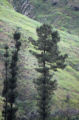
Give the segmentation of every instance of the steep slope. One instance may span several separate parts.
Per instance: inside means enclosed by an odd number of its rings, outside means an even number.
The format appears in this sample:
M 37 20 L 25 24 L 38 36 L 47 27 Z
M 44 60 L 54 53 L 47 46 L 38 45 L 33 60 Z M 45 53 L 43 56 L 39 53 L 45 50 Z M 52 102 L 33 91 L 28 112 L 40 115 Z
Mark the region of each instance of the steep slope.
M 34 89 L 33 78 L 35 78 L 35 71 L 34 69 L 36 65 L 36 59 L 30 54 L 29 50 L 32 49 L 33 49 L 30 43 L 29 37 L 34 37 L 32 38 L 37 39 L 36 30 L 36 28 L 40 26 L 41 25 L 40 23 L 33 20 L 14 11 L 13 7 L 5 0 L 0 0 L 0 71 L 2 71 L 4 63 L 3 60 L 3 51 L 4 53 L 3 47 L 5 43 L 10 44 L 8 45 L 12 47 L 13 41 L 12 35 L 14 31 L 18 28 L 22 35 L 21 42 L 22 40 L 22 48 L 20 53 L 20 57 L 21 59 L 19 65 L 21 67 L 18 82 L 18 88 L 19 96 L 17 100 L 17 103 L 19 107 L 19 115 L 24 116 L 22 115 L 26 115 L 30 112 L 35 111 L 33 110 L 37 108 L 35 107 L 36 103 L 35 100 L 36 94 L 36 90 Z M 62 71 L 63 70 L 58 70 L 60 71 L 55 74 L 58 74 L 54 77 L 58 80 L 58 88 L 55 94 L 53 102 L 54 103 L 54 107 L 52 107 L 52 111 L 54 111 L 58 109 L 63 107 L 63 110 L 66 106 L 65 101 L 67 95 L 71 96 L 70 97 L 70 106 L 76 108 L 78 108 L 79 96 L 79 51 L 79 39 L 77 35 L 73 35 L 63 31 L 58 30 L 61 37 L 61 41 L 59 44 L 60 50 L 64 52 L 62 53 L 68 53 L 69 56 L 67 61 L 67 65 L 68 65 L 66 69 Z M 2 72 L 0 72 L 0 94 L 1 94 L 3 82 Z
M 79 30 L 79 0 L 39 0 L 41 1 L 35 0 L 17 0 L 19 1 L 13 0 L 15 1 L 14 4 L 16 10 L 21 13 L 25 15 L 33 18 L 34 19 L 43 23 L 48 23 L 53 24 L 53 26 L 60 29 L 61 30 L 67 31 L 67 32 L 71 33 L 78 34 Z
M 30 43 L 29 43 L 28 39 L 30 36 L 34 38 L 35 39 L 37 38 L 36 33 L 36 27 L 40 26 L 40 23 L 37 22 L 30 19 L 29 18 L 17 13 L 18 12 L 15 12 L 11 5 L 5 0 L 1 0 L 0 3 L 0 96 L 2 92 L 3 80 L 3 66 L 4 68 L 3 55 L 4 51 L 3 48 L 6 43 L 10 46 L 12 47 L 13 43 L 13 35 L 14 31 L 18 28 L 22 35 L 22 47 L 20 55 L 21 61 L 20 65 L 21 67 L 20 77 L 18 83 L 18 87 L 21 88 L 17 90 L 19 90 L 19 98 L 18 102 L 20 109 L 20 113 L 23 114 L 25 113 L 26 114 L 25 112 L 28 112 L 30 108 L 32 111 L 31 107 L 34 106 L 34 101 L 32 105 L 32 103 L 34 96 L 33 98 L 35 91 L 34 93 L 34 88 L 32 84 L 32 77 L 33 69 L 30 67 L 33 67 L 34 61 L 32 56 L 29 52 L 29 47 Z M 0 102 L 1 103 L 0 105 L 0 109 L 2 105 L 2 102 Z M 23 106 L 27 105 L 27 107 L 26 108 Z M 1 116 L 0 119 L 1 120 Z
M 32 13 L 31 15 L 33 8 L 34 7 L 30 4 L 29 0 L 17 0 L 19 1 L 14 0 L 10 3 L 12 3 L 16 11 L 30 17 L 33 17 Z
M 44 23 L 44 22 L 47 23 L 53 24 L 54 27 L 55 25 L 55 27 L 60 29 L 61 30 L 68 31 L 66 32 L 78 34 L 79 30 L 79 0 L 45 0 L 47 1 L 41 0 L 38 3 L 38 0 L 29 0 L 34 7 L 35 8 L 31 11 L 34 12 L 34 19 L 36 19 L 36 20 L 41 22 Z

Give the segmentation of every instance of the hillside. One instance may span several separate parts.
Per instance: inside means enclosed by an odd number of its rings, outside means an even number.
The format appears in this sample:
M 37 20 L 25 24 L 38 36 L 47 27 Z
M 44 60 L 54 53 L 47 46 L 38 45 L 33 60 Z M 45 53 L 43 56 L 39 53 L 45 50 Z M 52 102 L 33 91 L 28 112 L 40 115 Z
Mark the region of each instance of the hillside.
M 34 88 L 33 79 L 35 76 L 35 70 L 34 70 L 36 63 L 36 59 L 30 54 L 29 50 L 32 49 L 33 49 L 28 38 L 31 37 L 32 37 L 35 39 L 37 39 L 36 30 L 36 28 L 40 26 L 42 24 L 38 22 L 31 19 L 16 12 L 15 11 L 11 5 L 5 0 L 0 0 L 0 71 L 2 71 L 4 62 L 3 61 L 3 47 L 5 43 L 9 44 L 11 47 L 12 43 L 12 36 L 15 30 L 18 28 L 22 35 L 21 42 L 22 40 L 22 46 L 21 50 L 20 55 L 19 55 L 21 59 L 20 64 L 21 67 L 20 74 L 18 81 L 18 88 L 19 96 L 17 100 L 17 103 L 19 107 L 19 115 L 23 116 L 24 115 L 28 115 L 26 114 L 35 110 L 33 109 L 36 109 L 35 105 L 36 105 L 35 99 L 36 95 L 36 91 Z M 63 107 L 63 110 L 66 106 L 65 101 L 67 95 L 71 96 L 70 97 L 70 107 L 77 108 L 79 108 L 78 104 L 79 102 L 79 51 L 79 38 L 77 35 L 69 34 L 68 32 L 58 29 L 59 33 L 61 37 L 61 42 L 59 43 L 59 47 L 61 51 L 64 51 L 61 53 L 67 53 L 69 56 L 67 60 L 67 66 L 65 70 L 59 70 L 59 72 L 55 74 L 58 76 L 55 76 L 58 81 L 58 88 L 55 93 L 55 95 L 53 99 L 54 106 L 52 107 L 52 111 L 56 111 L 58 109 Z M 2 72 L 0 72 L 0 95 L 1 95 L 3 79 L 2 76 Z
M 77 34 L 78 36 L 79 28 L 79 0 L 39 0 L 41 1 L 35 0 L 17 0 L 19 1 L 13 0 L 15 1 L 14 4 L 14 8 L 19 12 L 36 20 L 43 23 L 48 23 L 53 24 L 53 26 L 61 30 L 62 30 L 66 31 L 70 33 Z
M 34 6 L 34 9 L 32 11 L 33 13 L 31 14 L 34 14 L 34 19 L 43 23 L 45 22 L 46 23 L 54 24 L 52 25 L 59 29 L 62 30 L 66 31 L 70 33 L 73 33 L 78 34 L 79 30 L 79 0 L 47 0 L 43 2 L 43 0 L 40 0 L 38 3 L 38 0 L 30 0 L 32 5 Z

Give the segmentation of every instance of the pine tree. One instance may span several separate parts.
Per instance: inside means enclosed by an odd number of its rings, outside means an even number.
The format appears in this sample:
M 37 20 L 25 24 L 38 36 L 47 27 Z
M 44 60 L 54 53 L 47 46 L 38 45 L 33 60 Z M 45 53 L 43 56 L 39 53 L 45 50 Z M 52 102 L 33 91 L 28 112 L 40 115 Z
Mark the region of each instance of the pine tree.
M 36 70 L 39 74 L 40 73 L 38 78 L 35 81 L 36 86 L 38 93 L 38 100 L 37 104 L 38 106 L 39 120 L 50 120 L 51 106 L 52 94 L 54 94 L 54 90 L 57 88 L 57 84 L 56 80 L 52 80 L 54 74 L 53 74 L 58 68 L 63 69 L 64 69 L 66 65 L 65 64 L 65 60 L 67 56 L 65 53 L 65 55 L 61 55 L 58 49 L 58 43 L 60 40 L 60 38 L 57 31 L 52 32 L 52 29 L 50 25 L 47 25 L 46 24 L 42 25 L 39 29 L 38 27 L 37 30 L 38 39 L 36 42 L 35 40 L 31 40 L 32 44 L 37 51 L 35 52 L 36 51 L 31 51 L 33 55 L 37 58 L 38 62 L 38 68 L 36 68 Z
M 2 95 L 4 98 L 3 102 L 4 101 L 3 109 L 2 113 L 4 120 L 7 120 L 7 116 L 8 106 L 8 85 L 9 75 L 8 77 L 9 73 L 8 74 L 9 70 L 8 72 L 9 68 L 9 59 L 8 46 L 6 44 L 5 49 L 5 55 L 4 53 L 5 61 L 5 74 L 4 83 L 4 87 L 2 93 Z
M 20 49 L 21 43 L 19 40 L 20 38 L 20 33 L 16 32 L 15 32 L 14 36 L 15 44 L 15 50 L 13 50 L 11 63 L 10 64 L 10 74 L 11 74 L 9 79 L 9 83 L 8 98 L 8 104 L 9 102 L 8 113 L 7 120 L 16 120 L 16 116 L 17 108 L 15 104 L 16 98 L 18 94 L 16 89 L 17 87 L 17 83 L 18 69 L 17 63 L 18 61 L 18 53 Z

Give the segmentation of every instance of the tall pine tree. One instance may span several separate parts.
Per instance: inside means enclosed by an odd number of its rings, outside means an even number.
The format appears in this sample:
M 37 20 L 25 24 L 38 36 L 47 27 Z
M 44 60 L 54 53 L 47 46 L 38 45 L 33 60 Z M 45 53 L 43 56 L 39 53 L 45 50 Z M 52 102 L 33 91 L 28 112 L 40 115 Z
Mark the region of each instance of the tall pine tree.
M 4 85 L 2 93 L 2 96 L 4 97 L 4 101 L 3 99 L 4 103 L 3 108 L 2 115 L 4 119 L 5 120 L 7 120 L 8 106 L 8 88 L 9 74 L 9 59 L 8 46 L 6 44 L 5 48 L 5 52 L 4 56 L 5 60 L 5 72 Z
M 66 53 L 63 57 L 60 53 L 58 49 L 58 43 L 60 40 L 60 38 L 57 31 L 52 32 L 52 29 L 50 25 L 47 25 L 46 24 L 42 25 L 39 29 L 38 27 L 37 29 L 38 40 L 37 41 L 33 40 L 32 39 L 32 44 L 37 51 L 35 52 L 36 51 L 31 51 L 33 55 L 37 58 L 38 62 L 38 66 L 39 65 L 36 69 L 37 72 L 40 73 L 38 78 L 35 81 L 36 86 L 38 93 L 38 100 L 37 104 L 38 106 L 39 120 L 50 120 L 51 106 L 52 95 L 57 86 L 56 80 L 52 80 L 53 76 L 53 72 L 57 71 L 58 68 L 63 69 L 64 69 L 66 65 L 65 64 L 65 58 L 67 57 Z
M 8 52 L 8 48 L 7 44 L 5 47 L 5 51 L 6 51 L 4 55 L 5 59 L 5 74 L 4 85 L 2 93 L 2 95 L 4 98 L 3 102 L 4 101 L 3 109 L 2 113 L 4 120 L 16 120 L 16 114 L 17 108 L 15 104 L 16 98 L 18 94 L 16 88 L 17 88 L 17 84 L 18 68 L 17 64 L 18 60 L 18 53 L 20 49 L 21 45 L 20 38 L 20 33 L 16 32 L 15 31 L 14 37 L 15 43 L 15 47 L 12 53 L 12 54 L 11 58 Z
M 14 36 L 15 44 L 15 50 L 13 50 L 11 63 L 10 64 L 10 73 L 11 75 L 9 79 L 9 83 L 8 98 L 9 107 L 8 110 L 8 115 L 7 120 L 16 120 L 16 114 L 17 108 L 15 104 L 16 98 L 18 94 L 16 89 L 17 87 L 17 83 L 18 69 L 17 63 L 18 61 L 18 53 L 20 49 L 21 43 L 19 40 L 20 38 L 20 33 L 16 32 L 15 32 Z

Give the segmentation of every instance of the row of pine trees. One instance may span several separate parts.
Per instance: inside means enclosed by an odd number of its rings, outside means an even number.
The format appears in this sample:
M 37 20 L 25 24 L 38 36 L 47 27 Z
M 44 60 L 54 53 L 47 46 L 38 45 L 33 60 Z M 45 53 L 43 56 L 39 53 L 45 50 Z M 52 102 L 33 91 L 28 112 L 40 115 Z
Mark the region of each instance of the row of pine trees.
M 66 57 L 67 59 L 67 54 L 63 55 L 62 56 L 58 48 L 58 42 L 60 42 L 60 38 L 58 32 L 56 31 L 52 31 L 52 27 L 49 25 L 45 24 L 38 28 L 37 29 L 38 40 L 35 40 L 31 39 L 31 42 L 34 47 L 36 51 L 29 51 L 37 58 L 38 62 L 38 66 L 36 69 L 37 72 L 40 73 L 36 80 L 34 82 L 35 86 L 36 84 L 37 94 L 38 92 L 37 100 L 38 112 L 39 116 L 39 120 L 51 120 L 50 116 L 51 112 L 51 108 L 52 96 L 54 94 L 54 90 L 56 90 L 57 86 L 57 81 L 53 79 L 54 73 L 55 72 L 59 69 L 63 69 L 66 67 L 65 63 Z M 17 120 L 17 118 L 16 113 L 18 109 L 16 105 L 16 99 L 18 95 L 17 90 L 17 84 L 18 68 L 18 64 L 17 64 L 19 57 L 18 59 L 18 55 L 21 45 L 20 38 L 20 34 L 19 32 L 15 32 L 14 35 L 15 46 L 12 52 L 13 53 L 9 53 L 9 48 L 6 44 L 5 48 L 5 52 L 4 56 L 5 60 L 5 73 L 4 86 L 3 90 L 2 95 L 4 98 L 3 100 L 4 102 L 2 114 L 3 116 L 3 120 Z
M 4 108 L 2 112 L 2 113 L 4 120 L 16 120 L 16 116 L 17 106 L 15 105 L 15 101 L 18 94 L 17 93 L 17 89 L 16 91 L 17 86 L 17 82 L 18 68 L 17 64 L 18 60 L 18 53 L 20 49 L 21 43 L 19 40 L 20 38 L 20 33 L 16 32 L 15 31 L 14 37 L 15 47 L 13 51 L 12 52 L 11 58 L 9 52 L 9 48 L 6 44 L 5 49 L 5 55 L 4 53 L 5 61 L 5 73 L 4 86 L 3 90 L 2 95 L 4 98 L 3 102 L 4 101 L 3 109 Z

